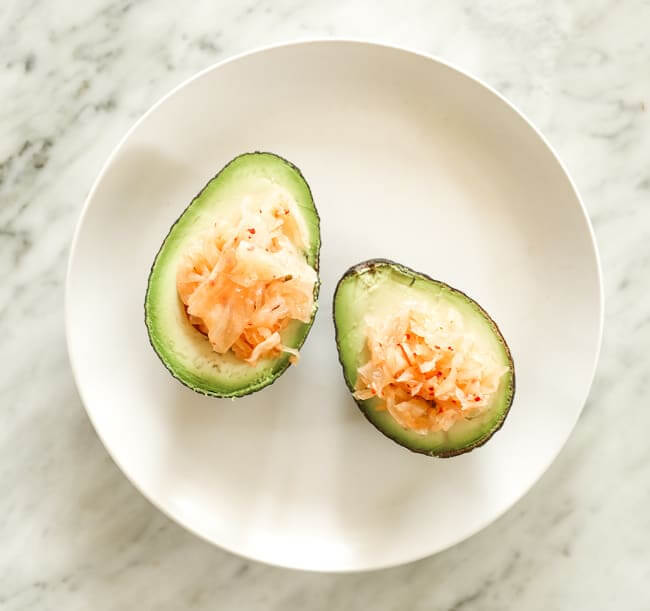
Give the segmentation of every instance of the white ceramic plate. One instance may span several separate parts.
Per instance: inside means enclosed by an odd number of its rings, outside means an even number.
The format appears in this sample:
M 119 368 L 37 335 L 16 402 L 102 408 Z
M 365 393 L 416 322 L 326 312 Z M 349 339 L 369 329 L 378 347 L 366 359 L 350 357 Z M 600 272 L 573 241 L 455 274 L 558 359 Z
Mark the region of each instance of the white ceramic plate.
M 599 263 L 589 222 L 572 183 L 548 144 L 512 106 L 484 85 L 440 61 L 395 48 L 359 42 L 320 41 L 268 48 L 212 67 L 171 92 L 136 124 L 110 157 L 88 197 L 72 246 L 67 286 L 66 317 L 69 352 L 79 390 L 95 428 L 117 464 L 148 499 L 187 529 L 233 552 L 276 565 L 323 571 L 363 570 L 404 563 L 439 551 L 482 529 L 519 499 L 550 465 L 571 432 L 588 393 L 601 341 L 602 303 Z M 143 319 L 143 301 L 150 264 L 171 224 L 202 186 L 233 156 L 251 150 L 273 151 L 299 165 L 311 187 L 322 219 L 320 310 L 299 363 L 266 390 L 237 401 L 209 399 L 185 388 L 169 375 L 149 345 Z M 484 306 L 499 324 L 512 350 L 517 372 L 517 396 L 505 425 L 485 447 L 448 461 L 413 454 L 382 436 L 364 419 L 345 388 L 334 343 L 331 302 L 336 281 L 349 265 L 371 257 L 388 257 L 462 289 Z

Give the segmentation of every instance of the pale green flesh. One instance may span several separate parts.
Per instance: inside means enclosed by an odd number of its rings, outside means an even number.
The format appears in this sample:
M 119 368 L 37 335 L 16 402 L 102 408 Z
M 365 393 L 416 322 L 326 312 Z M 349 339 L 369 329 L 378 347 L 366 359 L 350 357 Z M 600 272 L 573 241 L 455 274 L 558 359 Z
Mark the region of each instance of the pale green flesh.
M 337 343 L 347 385 L 353 390 L 356 381 L 358 368 L 368 360 L 365 320 L 367 316 L 382 317 L 401 308 L 405 301 L 412 301 L 425 307 L 446 304 L 457 310 L 463 317 L 465 329 L 473 334 L 481 345 L 494 353 L 500 363 L 511 368 L 502 378 L 500 385 L 485 413 L 471 420 L 458 422 L 447 432 L 435 432 L 424 435 L 405 429 L 385 410 L 379 411 L 374 407 L 382 401 L 376 398 L 358 402 L 365 415 L 379 430 L 399 443 L 415 451 L 431 454 L 457 453 L 465 448 L 474 447 L 490 436 L 500 425 L 511 403 L 514 387 L 514 372 L 507 348 L 496 326 L 476 303 L 461 292 L 396 265 L 387 263 L 345 276 L 338 287 L 334 303 L 334 315 L 337 332 Z
M 228 215 L 238 208 L 245 196 L 260 197 L 276 184 L 290 192 L 298 205 L 309 232 L 309 246 L 305 256 L 311 266 L 317 268 L 320 244 L 319 221 L 309 188 L 298 170 L 280 157 L 267 153 L 251 153 L 236 158 L 217 175 L 189 205 L 167 235 L 152 267 L 145 302 L 145 319 L 152 345 L 164 364 L 177 379 L 197 391 L 220 397 L 240 396 L 262 388 L 271 382 L 288 367 L 290 355 L 286 353 L 276 358 L 263 359 L 253 367 L 237 358 L 231 352 L 221 355 L 215 353 L 206 337 L 190 324 L 176 289 L 176 275 L 178 264 L 189 243 L 202 231 L 210 227 L 218 217 Z M 312 324 L 293 320 L 281 334 L 283 343 L 289 347 L 300 348 Z

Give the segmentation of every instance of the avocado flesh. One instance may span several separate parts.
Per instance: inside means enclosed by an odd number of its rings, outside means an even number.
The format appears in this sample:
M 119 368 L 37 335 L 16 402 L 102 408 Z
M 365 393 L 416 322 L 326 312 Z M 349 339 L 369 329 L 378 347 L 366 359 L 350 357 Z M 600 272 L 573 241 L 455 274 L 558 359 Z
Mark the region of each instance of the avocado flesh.
M 298 169 L 289 162 L 271 153 L 247 153 L 232 160 L 213 178 L 193 200 L 170 229 L 155 259 L 150 273 L 145 300 L 145 320 L 151 344 L 165 366 L 176 379 L 197 392 L 216 397 L 237 397 L 252 393 L 272 383 L 288 368 L 290 355 L 286 353 L 274 358 L 261 359 L 254 367 L 242 361 L 231 352 L 221 355 L 214 351 L 206 336 L 195 328 L 189 321 L 176 287 L 176 275 L 179 262 L 187 248 L 197 235 L 211 226 L 217 218 L 231 213 L 240 207 L 244 196 L 263 197 L 268 190 L 278 185 L 291 193 L 308 228 L 309 242 L 305 255 L 307 261 L 317 272 L 320 246 L 320 223 L 309 186 Z M 301 347 L 312 325 L 316 309 L 316 305 L 309 324 L 294 320 L 281 332 L 283 345 L 297 349 Z M 314 286 L 314 303 L 318 296 L 319 282 Z
M 354 392 L 358 368 L 369 360 L 366 342 L 365 319 L 367 315 L 377 317 L 388 316 L 400 307 L 405 300 L 413 301 L 425 307 L 446 304 L 457 310 L 462 315 L 466 331 L 475 335 L 477 342 L 495 352 L 500 363 L 510 368 L 502 377 L 499 386 L 485 412 L 473 419 L 458 422 L 447 432 L 439 431 L 424 435 L 405 429 L 385 410 L 380 411 L 375 408 L 382 403 L 382 399 L 355 400 L 364 415 L 379 431 L 410 450 L 432 456 L 449 457 L 467 452 L 485 443 L 502 425 L 512 403 L 515 388 L 514 367 L 508 347 L 496 324 L 478 304 L 460 291 L 399 264 L 384 259 L 374 259 L 350 268 L 339 281 L 334 298 L 334 318 L 337 346 L 345 380 L 350 391 Z

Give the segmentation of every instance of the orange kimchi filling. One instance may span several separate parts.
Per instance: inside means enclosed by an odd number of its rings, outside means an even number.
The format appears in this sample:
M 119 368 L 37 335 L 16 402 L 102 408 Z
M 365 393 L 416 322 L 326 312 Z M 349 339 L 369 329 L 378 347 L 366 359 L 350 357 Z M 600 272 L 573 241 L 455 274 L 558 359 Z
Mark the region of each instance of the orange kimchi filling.
M 239 358 L 254 367 L 261 358 L 278 356 L 284 352 L 290 353 L 292 363 L 297 361 L 298 351 L 282 343 L 281 331 L 293 320 L 309 323 L 314 309 L 314 289 L 317 278 L 315 270 L 309 265 L 304 254 L 308 246 L 309 234 L 297 204 L 290 194 L 278 187 L 259 201 L 247 196 L 242 203 L 241 209 L 228 218 L 222 218 L 188 245 L 177 270 L 176 285 L 190 322 L 207 336 L 215 353 L 224 354 L 230 350 Z
M 509 369 L 500 364 L 493 353 L 478 343 L 473 335 L 465 331 L 462 316 L 452 309 L 429 312 L 414 305 L 383 319 L 367 318 L 367 345 L 371 359 L 358 369 L 355 398 L 364 400 L 376 397 L 381 400 L 376 409 L 386 409 L 401 426 L 420 434 L 448 430 L 459 421 L 475 418 L 487 410 L 503 376 Z

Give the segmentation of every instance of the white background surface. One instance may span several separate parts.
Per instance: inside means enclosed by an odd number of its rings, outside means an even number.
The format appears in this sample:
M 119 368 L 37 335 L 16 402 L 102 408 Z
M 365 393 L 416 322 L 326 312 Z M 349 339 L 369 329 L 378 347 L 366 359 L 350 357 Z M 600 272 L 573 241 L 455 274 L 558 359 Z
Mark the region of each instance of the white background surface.
M 340 608 L 362 605 L 378 608 L 509 609 L 614 608 L 647 609 L 649 598 L 649 474 L 647 378 L 650 310 L 647 294 L 650 175 L 647 161 L 650 138 L 647 30 L 650 8 L 643 2 L 501 3 L 394 3 L 377 10 L 375 4 L 281 3 L 219 6 L 199 2 L 181 10 L 173 3 L 84 3 L 83 7 L 46 2 L 18 3 L 3 6 L 2 69 L 0 222 L 2 325 L 0 392 L 3 417 L 1 478 L 2 536 L 0 599 L 5 608 L 123 608 L 137 603 L 141 608 Z M 158 513 L 132 488 L 111 462 L 87 421 L 72 382 L 63 341 L 62 280 L 72 228 L 82 202 L 105 157 L 131 123 L 164 92 L 189 75 L 219 59 L 257 45 L 297 37 L 326 35 L 372 37 L 435 53 L 479 75 L 516 103 L 535 121 L 564 158 L 591 213 L 603 257 L 607 303 L 605 343 L 596 383 L 577 429 L 557 462 L 524 500 L 486 531 L 445 553 L 402 568 L 354 576 L 325 576 L 295 573 L 243 561 L 197 540 Z

